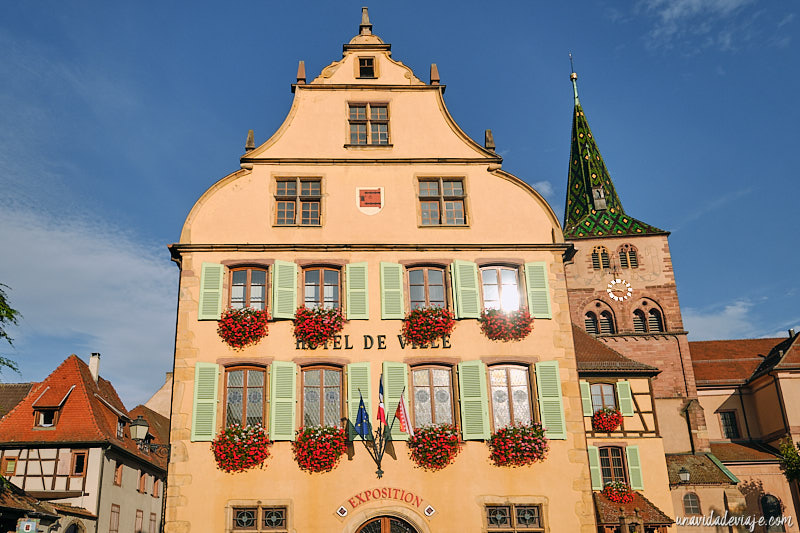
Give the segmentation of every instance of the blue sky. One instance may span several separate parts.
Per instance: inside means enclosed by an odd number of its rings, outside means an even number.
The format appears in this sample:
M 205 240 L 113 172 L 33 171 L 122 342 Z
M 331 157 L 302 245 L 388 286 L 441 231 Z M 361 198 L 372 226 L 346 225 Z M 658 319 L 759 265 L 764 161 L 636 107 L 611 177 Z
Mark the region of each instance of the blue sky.
M 362 2 L 87 2 L 6 2 L 0 5 L 0 264 L 0 281 L 10 286 L 11 303 L 25 315 L 13 332 L 15 348 L 0 347 L 0 353 L 19 361 L 21 375 L 3 371 L 3 381 L 41 380 L 70 353 L 102 352 L 101 374 L 112 380 L 129 408 L 147 399 L 159 386 L 172 364 L 178 269 L 170 262 L 166 245 L 177 240 L 186 213 L 206 188 L 237 167 L 248 129 L 254 129 L 257 143 L 267 140 L 289 111 L 298 60 L 304 60 L 309 78 L 341 56 L 341 46 L 357 32 Z M 563 213 L 572 105 L 568 53 L 574 54 L 581 101 L 627 213 L 672 233 L 670 241 L 685 322 L 693 340 L 786 335 L 786 329 L 799 326 L 797 267 L 796 128 L 800 120 L 794 101 L 800 85 L 797 3 L 778 0 L 669 0 L 541 2 L 466 2 L 379 2 L 369 6 L 375 33 L 393 45 L 393 55 L 426 80 L 431 62 L 438 65 L 451 113 L 466 132 L 482 143 L 484 129 L 491 128 L 506 169 L 536 186 L 559 214 Z

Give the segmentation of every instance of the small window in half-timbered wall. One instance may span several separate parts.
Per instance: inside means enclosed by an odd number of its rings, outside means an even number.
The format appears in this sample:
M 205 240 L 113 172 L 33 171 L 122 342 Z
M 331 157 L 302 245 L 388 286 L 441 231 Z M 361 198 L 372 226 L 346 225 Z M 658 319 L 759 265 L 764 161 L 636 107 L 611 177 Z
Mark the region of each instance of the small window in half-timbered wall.
M 608 408 L 613 410 L 617 410 L 614 385 L 606 383 L 596 383 L 591 385 L 591 392 L 593 411 L 595 412 L 601 409 Z
M 80 452 L 72 452 L 71 473 L 72 476 L 83 476 L 86 471 L 87 452 L 82 451 Z

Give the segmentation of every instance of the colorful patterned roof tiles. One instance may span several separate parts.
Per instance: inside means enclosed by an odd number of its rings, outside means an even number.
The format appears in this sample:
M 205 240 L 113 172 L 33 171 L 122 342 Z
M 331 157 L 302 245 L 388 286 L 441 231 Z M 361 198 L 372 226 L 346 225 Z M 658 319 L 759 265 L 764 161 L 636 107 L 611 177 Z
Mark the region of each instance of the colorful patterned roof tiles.
M 617 193 L 577 96 L 577 89 L 575 85 L 575 103 L 572 128 L 572 135 L 566 204 L 565 209 L 564 234 L 567 239 L 586 238 L 601 236 L 663 234 L 665 231 L 640 221 L 625 214 L 619 197 Z M 577 76 L 573 74 L 572 79 L 574 85 Z

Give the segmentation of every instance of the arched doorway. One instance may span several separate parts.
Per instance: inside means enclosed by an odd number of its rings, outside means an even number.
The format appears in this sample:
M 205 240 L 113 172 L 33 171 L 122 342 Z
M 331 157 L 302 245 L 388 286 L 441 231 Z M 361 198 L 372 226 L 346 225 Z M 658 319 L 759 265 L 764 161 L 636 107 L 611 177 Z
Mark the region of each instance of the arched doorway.
M 386 516 L 381 516 L 369 520 L 358 529 L 356 533 L 418 533 L 415 528 L 405 521 L 396 517 Z

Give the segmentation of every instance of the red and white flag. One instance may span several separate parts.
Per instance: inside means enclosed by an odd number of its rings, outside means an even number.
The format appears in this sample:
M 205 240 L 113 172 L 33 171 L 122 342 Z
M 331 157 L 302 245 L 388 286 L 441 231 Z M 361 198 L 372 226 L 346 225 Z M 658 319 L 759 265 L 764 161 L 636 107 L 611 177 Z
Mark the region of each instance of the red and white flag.
M 414 435 L 413 427 L 409 422 L 408 410 L 405 398 L 402 394 L 398 403 L 396 412 L 395 416 L 399 423 L 401 431 L 405 432 L 410 436 Z
M 382 374 L 379 386 L 379 402 L 377 416 L 377 420 L 381 421 L 385 425 L 387 425 L 386 414 L 385 416 L 384 398 L 383 387 Z

